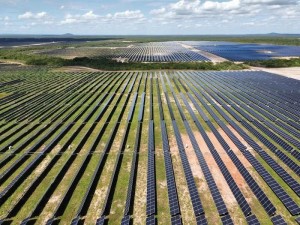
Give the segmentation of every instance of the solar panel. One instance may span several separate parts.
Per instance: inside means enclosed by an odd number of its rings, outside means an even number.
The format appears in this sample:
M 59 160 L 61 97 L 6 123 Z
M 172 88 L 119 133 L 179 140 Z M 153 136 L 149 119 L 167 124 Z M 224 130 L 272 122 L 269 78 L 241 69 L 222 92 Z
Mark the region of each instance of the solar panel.
M 207 225 L 208 223 L 206 218 L 205 215 L 199 215 L 201 216 L 197 216 L 196 219 L 196 224 L 199 225 Z
M 131 106 L 129 110 L 129 112 L 127 120 L 129 122 L 131 122 L 133 115 L 134 110 L 136 101 L 138 96 L 138 95 L 137 91 L 134 95 Z
M 147 181 L 147 200 L 146 213 L 148 216 L 156 213 L 156 185 L 155 166 L 155 162 L 154 143 L 154 127 L 153 125 L 154 123 L 152 119 L 149 123 L 148 134 L 149 134 L 148 139 L 148 162 Z
M 228 211 L 221 195 L 213 177 L 206 162 L 193 133 L 187 121 L 183 121 L 190 138 L 197 157 L 202 170 L 206 180 L 211 193 L 214 201 L 216 205 L 219 215 L 224 215 L 228 213 Z
M 226 215 L 222 217 L 221 218 L 222 224 L 225 225 L 234 225 L 234 224 L 229 214 L 227 215 Z
M 195 215 L 200 215 L 204 213 L 203 207 L 199 196 L 197 188 L 195 182 L 189 163 L 182 141 L 179 130 L 178 128 L 175 120 L 173 120 L 172 123 L 179 151 L 185 175 L 185 177 L 189 191 Z
M 300 194 L 300 186 L 298 182 L 293 178 L 280 166 L 265 152 L 260 150 L 258 151 L 257 151 L 263 159 L 267 162 L 269 166 L 271 166 L 274 170 L 299 196 Z M 228 128 L 223 122 L 219 122 L 219 123 L 222 128 L 226 133 L 238 147 L 241 151 L 244 151 L 246 148 L 235 136 Z
M 166 173 L 167 181 L 168 196 L 169 200 L 170 214 L 173 216 L 180 214 L 180 211 L 178 197 L 177 193 L 175 180 L 173 168 L 172 161 L 169 151 L 170 151 L 166 129 L 165 125 L 166 126 L 164 121 L 161 121 L 161 131 L 163 142 L 163 148 L 165 164 Z
M 264 44 L 266 45 L 260 44 L 249 44 L 235 43 L 227 42 L 229 43 L 211 42 L 207 42 L 204 45 L 202 41 L 197 43 L 193 43 L 193 46 L 197 49 L 210 52 L 214 54 L 233 61 L 242 61 L 263 60 L 267 60 L 273 57 L 294 56 L 300 56 L 300 48 L 296 46 L 283 46 Z
M 131 219 L 129 215 L 125 216 L 122 218 L 121 225 L 130 225 L 131 221 Z
M 278 215 L 271 218 L 271 219 L 274 225 L 287 225 L 287 223 L 285 221 L 282 217 L 283 216 Z
M 156 225 L 157 223 L 157 221 L 154 215 L 151 216 L 146 218 L 146 225 Z
M 171 217 L 171 224 L 174 225 L 182 225 L 182 220 L 180 215 L 175 216 Z
M 243 152 L 243 153 L 248 160 L 268 184 L 278 197 L 288 209 L 291 213 L 292 215 L 296 215 L 300 213 L 300 209 L 296 204 L 291 198 L 282 188 L 274 179 L 261 165 L 249 152 Z M 208 121 L 208 124 L 212 130 L 223 147 L 225 149 L 225 145 L 222 137 L 218 135 L 218 131 L 217 133 L 215 129 Z M 203 94 L 207 100 L 213 103 L 207 96 Z M 265 205 L 269 207 L 270 204 Z M 218 122 L 218 118 L 214 118 L 217 119 Z M 274 209 L 272 213 L 274 213 Z M 255 121 L 252 122 L 255 123 Z M 237 159 L 236 162 L 238 162 Z M 256 196 L 261 196 L 259 195 L 258 195 Z
M 253 134 L 273 152 L 279 158 L 291 169 L 297 174 L 299 175 L 300 173 L 300 169 L 298 165 L 296 165 L 296 163 L 287 156 L 267 139 L 251 126 L 245 121 L 244 121 L 242 122 L 241 122 L 245 127 L 247 129 Z M 256 144 L 256 142 L 255 142 L 236 124 L 233 121 L 230 123 L 239 133 L 256 151 L 260 153 L 262 149 L 261 147 Z
M 184 61 L 188 62 L 193 61 L 210 61 L 209 59 L 197 52 L 195 52 L 183 46 L 179 43 L 175 42 L 157 42 L 153 43 L 144 43 L 136 44 L 128 48 L 123 48 L 118 54 L 113 56 L 115 58 L 127 58 L 131 61 L 136 62 L 179 62 Z
M 246 216 L 246 220 L 248 224 L 249 225 L 260 225 L 260 223 L 255 215 L 251 214 L 253 215 L 251 215 L 247 217 Z

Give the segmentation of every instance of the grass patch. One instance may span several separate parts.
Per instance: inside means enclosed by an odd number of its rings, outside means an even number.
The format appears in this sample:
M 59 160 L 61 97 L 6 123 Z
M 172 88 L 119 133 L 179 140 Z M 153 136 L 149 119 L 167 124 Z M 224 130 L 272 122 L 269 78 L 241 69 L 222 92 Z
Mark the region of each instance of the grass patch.
M 249 65 L 250 66 L 260 67 L 271 68 L 276 68 L 293 67 L 299 67 L 300 65 L 300 57 L 298 58 L 284 59 L 280 59 L 262 60 L 245 62 L 245 64 Z

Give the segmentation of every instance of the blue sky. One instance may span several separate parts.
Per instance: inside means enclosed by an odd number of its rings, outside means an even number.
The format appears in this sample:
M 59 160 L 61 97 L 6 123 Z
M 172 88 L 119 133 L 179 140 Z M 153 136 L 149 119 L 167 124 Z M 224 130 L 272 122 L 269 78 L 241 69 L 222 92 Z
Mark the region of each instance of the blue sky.
M 79 34 L 116 35 L 120 34 L 125 35 L 143 34 L 147 35 L 164 34 L 230 34 L 263 33 L 275 32 L 282 33 L 300 33 L 300 0 L 165 0 L 161 1 L 145 0 L 89 0 L 87 1 L 79 0 L 0 0 L 0 34 L 61 34 L 68 33 Z

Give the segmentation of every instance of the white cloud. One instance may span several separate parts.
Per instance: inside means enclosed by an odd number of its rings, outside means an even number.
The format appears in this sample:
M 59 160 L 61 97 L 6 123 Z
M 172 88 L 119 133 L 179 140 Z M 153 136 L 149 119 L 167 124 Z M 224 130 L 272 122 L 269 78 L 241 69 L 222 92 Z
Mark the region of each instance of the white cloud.
M 287 6 L 291 5 L 296 6 L 300 4 L 300 0 L 229 0 L 220 2 L 215 0 L 208 0 L 204 1 L 196 0 L 180 0 L 176 2 L 157 9 L 150 10 L 150 14 L 162 17 L 169 18 L 171 17 L 176 18 L 184 16 L 187 17 L 210 17 L 215 18 L 229 13 L 234 14 L 254 15 L 262 11 L 263 8 L 272 10 L 273 9 L 284 9 L 283 6 Z
M 160 7 L 152 9 L 149 13 L 151 16 L 151 24 L 156 25 L 164 24 L 165 21 L 172 25 L 168 27 L 177 27 L 179 23 L 181 28 L 189 28 L 191 32 L 194 32 L 193 28 L 201 27 L 205 26 L 205 29 L 213 33 L 217 33 L 220 31 L 215 27 L 222 27 L 221 31 L 231 32 L 236 31 L 236 27 L 246 25 L 245 30 L 237 32 L 247 32 L 251 29 L 255 30 L 259 26 L 266 26 L 266 30 L 261 32 L 270 32 L 274 31 L 279 32 L 275 25 L 272 27 L 268 25 L 269 22 L 273 24 L 273 20 L 264 21 L 265 19 L 269 19 L 271 15 L 277 18 L 277 22 L 283 24 L 291 21 L 295 21 L 300 18 L 300 0 L 218 0 L 174 0 L 174 3 L 162 5 Z M 257 18 L 257 21 L 252 19 Z
M 244 0 L 245 3 L 250 4 L 267 5 L 291 5 L 298 4 L 298 0 Z
M 158 9 L 155 9 L 150 11 L 150 15 L 157 15 L 162 14 L 166 12 L 166 8 L 162 8 Z
M 113 14 L 108 14 L 104 16 L 95 14 L 92 10 L 84 14 L 80 14 L 74 15 L 70 14 L 66 15 L 64 19 L 60 22 L 61 25 L 68 24 L 88 23 L 92 25 L 92 24 L 105 23 L 110 23 L 125 22 L 129 20 L 133 21 L 135 23 L 139 23 L 145 20 L 145 17 L 143 13 L 139 10 L 133 11 L 128 10 L 121 12 L 117 12 Z
M 200 12 L 200 0 L 181 0 L 176 3 L 170 5 L 171 10 L 176 12 L 176 14 L 183 15 L 188 15 L 190 13 L 195 13 Z
M 49 15 L 45 12 L 40 12 L 35 14 L 31 12 L 25 12 L 25 13 L 18 16 L 19 19 L 42 19 L 47 17 Z
M 66 6 L 62 5 L 61 4 L 60 9 L 64 9 L 65 7 Z
M 82 18 L 87 20 L 91 20 L 99 18 L 100 16 L 93 13 L 93 11 L 90 11 L 82 15 Z
M 100 16 L 93 13 L 95 12 L 91 11 L 90 11 L 86 13 L 81 15 L 76 14 L 78 15 L 67 14 L 64 19 L 60 23 L 61 25 L 68 24 L 84 23 L 88 23 L 89 22 L 94 21 L 99 18 L 100 18 Z
M 123 12 L 117 12 L 113 15 L 109 14 L 106 16 L 109 18 L 120 20 L 119 19 L 123 20 L 124 18 L 125 20 L 132 19 L 140 19 L 144 18 L 144 17 L 143 13 L 139 10 L 133 11 L 127 10 Z
M 67 18 L 66 18 L 60 22 L 61 25 L 68 24 L 72 24 L 81 22 L 79 20 L 71 17 Z
M 222 11 L 235 10 L 239 8 L 240 8 L 241 3 L 240 0 L 230 0 L 232 1 L 222 2 L 206 1 L 202 6 L 203 10 L 218 10 Z

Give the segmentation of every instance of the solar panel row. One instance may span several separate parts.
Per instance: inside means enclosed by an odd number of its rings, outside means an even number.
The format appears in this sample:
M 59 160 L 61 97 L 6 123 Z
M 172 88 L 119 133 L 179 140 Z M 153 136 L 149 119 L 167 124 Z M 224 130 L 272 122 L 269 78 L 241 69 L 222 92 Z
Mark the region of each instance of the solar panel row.
M 169 111 L 171 116 L 173 129 L 174 131 L 177 144 L 183 168 L 185 175 L 185 177 L 189 191 L 189 192 L 193 207 L 195 216 L 197 216 L 203 214 L 204 212 L 203 208 L 198 192 L 194 179 L 185 151 L 183 143 L 180 134 L 173 112 L 167 92 L 164 92 L 165 96 L 167 100 L 167 103 Z M 170 81 L 167 78 L 168 82 Z
M 136 105 L 137 93 L 138 93 L 143 76 L 139 75 L 138 85 L 136 93 L 134 97 L 134 101 L 131 102 L 131 106 L 128 115 L 127 123 L 119 149 L 114 165 L 114 167 L 108 187 L 106 195 L 104 202 L 104 205 L 100 214 L 101 217 L 108 215 L 109 215 L 111 207 L 113 197 L 118 176 L 120 172 L 120 168 L 122 163 L 123 157 L 123 153 L 125 149 L 125 145 L 127 140 L 131 124 L 132 116 Z M 133 207 L 131 203 L 132 199 L 132 187 L 133 185 L 136 168 L 132 166 L 131 175 L 131 176 L 129 184 L 127 199 L 127 203 L 125 207 L 129 207 L 125 209 L 125 213 L 129 214 L 130 208 L 132 208 Z M 139 148 L 139 144 L 141 132 L 141 130 L 140 129 L 136 139 L 135 150 L 135 152 L 137 152 Z M 129 100 L 130 96 L 131 93 L 133 89 L 133 85 L 132 84 L 129 90 L 128 91 L 129 95 L 128 93 L 125 103 L 125 106 Z M 125 108 L 126 107 L 123 107 L 122 112 L 119 117 L 118 121 L 120 124 L 122 117 L 123 112 L 124 114 Z M 132 164 L 136 164 L 135 163 L 136 158 L 133 158 Z
M 148 160 L 147 181 L 147 203 L 146 212 L 147 216 L 150 216 L 156 214 L 156 186 L 155 165 L 155 159 L 154 138 L 154 124 L 153 120 L 149 120 L 148 137 Z
M 227 42 L 210 42 L 183 42 L 183 43 L 194 46 L 196 48 L 202 50 L 207 51 L 227 59 L 234 61 L 243 61 L 262 60 L 266 60 L 271 59 L 275 57 L 300 56 L 300 48 L 297 46 L 282 46 L 266 44 L 247 44 Z
M 257 160 L 253 156 L 253 155 L 248 152 L 243 151 L 243 153 L 248 160 L 268 184 L 273 191 L 274 191 L 277 196 L 283 203 L 285 205 L 292 215 L 296 215 L 300 213 L 300 209 L 297 205 L 291 198 L 284 190 L 274 179 Z M 213 103 L 207 96 L 205 96 L 207 100 Z
M 273 215 L 274 214 L 276 210 L 275 208 L 267 197 L 249 173 L 248 171 L 236 156 L 230 149 L 228 145 L 223 144 L 226 143 L 222 136 L 219 133 L 210 121 L 208 121 L 207 124 L 210 128 L 220 143 L 226 151 L 228 155 L 232 160 L 235 164 L 247 182 L 249 186 L 260 201 L 262 205 L 269 214 L 269 215 Z M 222 123 L 218 118 L 216 114 L 211 110 L 211 113 L 215 116 L 211 115 L 219 120 L 216 121 L 221 125 Z M 206 94 L 206 100 L 211 101 L 208 97 Z M 208 108 L 210 106 L 204 105 L 205 108 Z M 249 209 L 249 213 L 251 210 L 249 206 L 248 206 L 250 210 Z M 227 145 L 228 147 L 226 150 Z
M 254 148 L 262 157 L 268 164 L 270 166 L 275 170 L 278 174 L 295 192 L 299 197 L 300 185 L 295 180 L 294 178 L 293 178 L 280 166 L 265 152 L 263 152 L 261 148 L 255 144 Z M 245 150 L 246 148 L 230 131 L 224 124 L 222 128 L 227 130 L 227 133 L 233 141 L 241 151 Z M 228 121 L 228 116 L 226 119 L 224 116 L 225 114 L 218 106 L 214 105 L 214 106 L 223 117 L 229 122 L 230 122 L 230 120 Z M 221 105 L 222 103 L 219 97 L 218 97 L 212 93 L 211 94 Z M 243 138 L 245 138 L 249 141 L 250 137 L 244 133 L 243 134 Z M 242 121 L 242 123 L 247 124 L 249 128 L 249 126 L 246 121 Z M 258 123 L 257 121 L 253 121 L 253 123 Z M 219 126 L 221 122 L 218 121 Z M 240 104 L 240 101 L 236 103 Z M 252 143 L 252 145 L 254 141 L 249 142 Z
M 191 141 L 193 147 L 195 152 L 198 159 L 199 164 L 202 170 L 209 188 L 218 211 L 219 215 L 223 215 L 228 214 L 228 211 L 223 199 L 221 195 L 214 179 L 210 170 L 202 153 L 193 133 L 187 121 L 184 121 L 184 124 Z M 192 116 L 195 116 L 190 107 L 186 101 L 184 101 L 185 105 L 186 105 L 188 110 Z
M 197 127 L 205 141 L 211 152 L 211 153 L 215 160 L 229 186 L 239 205 L 245 215 L 250 215 L 251 213 L 251 209 L 248 204 L 245 198 L 231 175 L 225 164 L 218 153 L 215 149 L 214 145 L 211 143 L 210 139 L 207 135 L 201 124 L 199 122 L 192 111 L 189 112 L 193 115 L 194 115 L 193 118 Z M 188 82 L 187 84 L 194 93 L 195 93 L 193 88 Z M 199 104 L 195 102 L 195 106 Z M 207 122 L 209 126 L 212 124 Z M 214 129 L 213 126 L 212 129 Z
M 210 60 L 197 52 L 192 51 L 182 46 L 176 42 L 157 42 L 155 43 L 150 43 L 142 44 L 131 46 L 127 48 L 123 48 L 118 52 L 114 55 L 108 57 L 119 58 L 125 58 L 130 61 L 137 62 L 169 62 L 192 61 L 210 61 Z
M 276 216 L 275 216 L 272 218 L 271 219 L 274 225 L 287 225 L 287 224 L 282 217 L 283 216 L 278 215 Z
M 56 177 L 55 178 L 46 190 L 44 194 L 41 199 L 37 202 L 36 206 L 32 210 L 28 219 L 23 221 L 23 225 L 24 224 L 28 223 L 26 221 L 33 217 L 37 216 L 41 212 L 43 208 L 46 204 L 49 197 L 53 192 L 57 186 L 68 169 L 68 168 L 72 163 L 75 159 L 78 152 L 82 147 L 83 143 L 87 140 L 87 138 L 95 127 L 97 123 L 94 123 L 92 127 L 90 127 L 88 131 L 85 135 L 81 141 L 81 142 L 73 151 L 74 154 L 70 154 L 69 158 L 65 164 L 58 173 Z M 61 152 L 67 150 L 68 146 L 77 135 L 79 131 L 84 126 L 80 126 L 77 130 L 64 145 L 61 150 Z M 55 156 L 55 157 L 50 163 L 47 167 L 47 168 L 42 174 L 42 175 L 49 172 L 49 167 L 51 167 L 56 163 L 58 159 L 61 155 L 59 154 Z M 35 188 L 38 184 L 37 182 L 41 182 L 40 181 L 39 177 L 32 183 L 31 187 Z M 77 216 L 74 220 L 74 224 L 75 223 L 81 219 Z M 86 169 L 82 165 L 81 168 L 79 165 L 79 171 Z M 83 161 L 85 162 L 90 158 L 87 154 L 86 160 Z M 63 201 L 58 205 L 64 206 L 64 205 Z M 23 199 L 25 197 L 27 193 L 31 193 L 27 191 L 25 195 L 23 195 Z M 94 115 L 95 110 L 89 113 Z M 101 135 L 104 132 L 100 132 L 100 136 L 103 136 Z M 85 166 L 85 163 L 81 164 Z M 11 211 L 12 214 L 15 211 Z M 98 136 L 96 139 L 100 138 Z M 101 131 L 103 131 L 103 127 Z M 93 147 L 91 149 L 93 149 L 94 145 Z M 72 188 L 71 191 L 73 191 Z M 55 220 L 55 218 L 52 219 Z M 88 117 L 90 116 L 89 114 Z M 68 191 L 69 193 L 69 188 Z
M 180 210 L 179 205 L 177 192 L 174 174 L 171 156 L 170 155 L 170 150 L 167 133 L 166 130 L 166 126 L 164 121 L 161 121 L 161 130 L 163 145 L 164 156 L 166 172 L 167 182 L 168 195 L 169 201 L 170 213 L 173 217 L 179 214 L 180 214 Z
M 297 166 L 295 168 L 295 163 L 291 160 L 279 150 L 278 150 L 276 146 L 274 145 L 267 139 L 257 131 L 253 128 L 250 126 L 245 127 L 248 129 L 261 141 L 271 150 L 276 154 L 278 155 L 281 160 L 286 163 L 287 166 L 294 170 Z M 236 115 L 232 110 L 232 109 L 225 104 L 221 105 L 232 115 Z M 224 117 L 228 122 L 231 121 L 231 120 L 226 117 Z M 227 102 L 230 101 L 225 99 L 227 99 L 224 95 L 222 98 L 226 100 Z M 244 121 L 241 121 L 241 123 L 244 123 Z M 238 129 L 238 126 L 235 127 Z M 227 93 L 223 94 L 226 95 L 226 94 Z
M 161 99 L 160 91 L 158 83 L 158 79 L 156 77 L 157 92 L 160 114 L 160 124 L 162 139 L 163 146 L 163 150 L 165 166 L 167 183 L 168 196 L 169 204 L 171 219 L 172 224 L 175 223 L 181 224 L 181 220 L 180 216 L 179 216 L 180 220 L 178 220 L 177 215 L 181 214 L 179 204 L 178 197 L 175 180 L 173 167 L 172 160 L 170 153 L 170 149 L 166 127 L 165 121 L 164 120 L 163 107 Z M 162 83 L 162 84 L 165 89 L 164 83 Z

